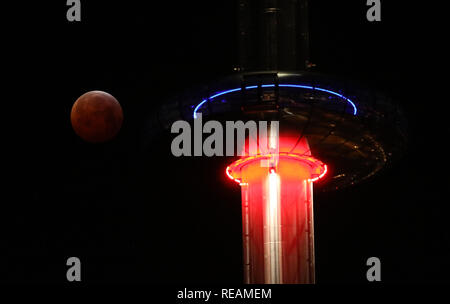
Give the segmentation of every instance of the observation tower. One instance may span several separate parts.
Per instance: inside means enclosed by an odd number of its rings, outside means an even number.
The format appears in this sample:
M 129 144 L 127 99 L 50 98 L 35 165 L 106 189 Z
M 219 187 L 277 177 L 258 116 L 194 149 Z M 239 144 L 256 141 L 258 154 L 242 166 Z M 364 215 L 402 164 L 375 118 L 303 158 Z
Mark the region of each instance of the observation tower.
M 226 174 L 241 190 L 243 255 L 244 282 L 277 284 L 290 283 L 315 283 L 313 188 L 322 191 L 337 190 L 371 178 L 402 154 L 406 142 L 405 123 L 401 110 L 387 97 L 378 92 L 349 80 L 311 72 L 312 65 L 309 52 L 308 0 L 266 0 L 260 1 L 238 0 L 239 25 L 238 29 L 239 51 L 239 66 L 235 67 L 235 74 L 213 82 L 202 89 L 192 91 L 163 106 L 158 112 L 150 129 L 168 129 L 175 120 L 196 120 L 201 112 L 203 120 L 264 121 L 277 123 L 277 135 L 273 136 L 274 124 L 267 133 L 267 153 L 237 157 L 232 163 L 224 164 L 222 173 L 214 172 L 210 174 Z M 254 139 L 248 138 L 247 144 Z

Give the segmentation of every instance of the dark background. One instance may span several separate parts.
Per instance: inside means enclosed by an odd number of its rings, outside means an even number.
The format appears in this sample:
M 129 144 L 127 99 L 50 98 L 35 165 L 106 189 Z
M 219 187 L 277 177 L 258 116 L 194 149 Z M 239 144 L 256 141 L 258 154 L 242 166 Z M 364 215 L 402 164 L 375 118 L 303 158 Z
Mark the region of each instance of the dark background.
M 242 282 L 240 191 L 222 172 L 228 160 L 190 158 L 178 159 L 170 155 L 170 136 L 154 142 L 150 150 L 141 150 L 146 121 L 159 105 L 182 90 L 230 74 L 237 63 L 236 6 L 233 0 L 221 1 L 148 2 L 144 4 L 127 1 L 82 1 L 82 22 L 67 22 L 65 2 L 24 4 L 5 9 L 2 27 L 6 86 L 2 106 L 4 197 L 1 201 L 2 218 L 0 276 L 2 281 L 20 283 L 66 283 L 66 258 L 76 256 L 82 260 L 82 284 L 96 283 L 203 284 L 238 284 Z M 378 88 L 402 105 L 408 119 L 409 149 L 402 159 L 372 180 L 342 191 L 315 194 L 316 266 L 318 283 L 366 283 L 366 260 L 373 255 L 382 261 L 382 281 L 387 283 L 448 282 L 450 245 L 447 190 L 449 185 L 447 156 L 448 124 L 443 34 L 444 28 L 438 13 L 443 8 L 382 1 L 382 22 L 372 24 L 366 20 L 366 1 L 334 1 L 312 0 L 311 7 L 311 52 L 316 71 L 351 78 Z M 70 110 L 75 100 L 83 93 L 94 89 L 107 91 L 118 99 L 124 111 L 124 124 L 118 136 L 109 143 L 92 145 L 84 142 L 75 135 L 70 124 Z

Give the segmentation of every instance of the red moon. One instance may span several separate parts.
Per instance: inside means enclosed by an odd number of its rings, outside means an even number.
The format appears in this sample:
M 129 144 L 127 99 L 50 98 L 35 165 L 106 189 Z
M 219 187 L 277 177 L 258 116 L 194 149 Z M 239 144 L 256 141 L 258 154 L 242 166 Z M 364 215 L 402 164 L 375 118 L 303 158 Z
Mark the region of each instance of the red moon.
M 71 111 L 71 123 L 74 130 L 77 135 L 87 142 L 96 143 L 105 142 L 110 140 L 117 135 L 121 127 L 123 120 L 123 114 L 122 109 L 118 101 L 111 94 L 101 91 L 90 91 L 79 97 L 74 104 Z

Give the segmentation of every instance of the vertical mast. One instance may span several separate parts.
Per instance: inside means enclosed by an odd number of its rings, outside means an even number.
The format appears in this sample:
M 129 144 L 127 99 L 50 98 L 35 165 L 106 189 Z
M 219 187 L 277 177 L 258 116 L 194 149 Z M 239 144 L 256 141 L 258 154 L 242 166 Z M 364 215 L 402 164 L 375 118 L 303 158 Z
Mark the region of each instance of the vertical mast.
M 282 70 L 306 70 L 309 60 L 309 35 L 308 0 L 238 0 L 238 32 L 239 54 L 239 65 L 242 71 Z

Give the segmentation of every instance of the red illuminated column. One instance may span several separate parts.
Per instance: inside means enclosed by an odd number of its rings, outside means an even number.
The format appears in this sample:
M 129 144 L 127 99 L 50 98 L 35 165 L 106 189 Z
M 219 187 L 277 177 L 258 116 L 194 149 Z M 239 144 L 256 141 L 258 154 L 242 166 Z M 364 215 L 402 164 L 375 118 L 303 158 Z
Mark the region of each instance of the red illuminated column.
M 313 182 L 323 176 L 326 172 L 326 165 L 310 156 L 309 149 L 306 140 L 302 140 L 300 148 L 292 153 L 280 151 L 278 163 L 275 167 L 267 167 L 261 166 L 261 160 L 270 159 L 272 155 L 259 155 L 242 158 L 230 165 L 227 169 L 228 176 L 241 184 L 243 225 L 244 269 L 245 282 L 258 284 L 265 283 L 273 284 L 294 283 L 315 283 L 314 266 L 314 234 L 313 211 Z

